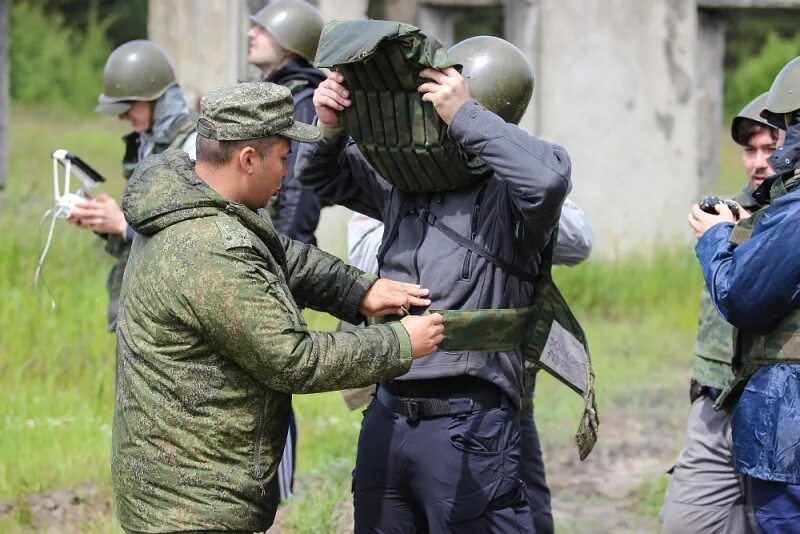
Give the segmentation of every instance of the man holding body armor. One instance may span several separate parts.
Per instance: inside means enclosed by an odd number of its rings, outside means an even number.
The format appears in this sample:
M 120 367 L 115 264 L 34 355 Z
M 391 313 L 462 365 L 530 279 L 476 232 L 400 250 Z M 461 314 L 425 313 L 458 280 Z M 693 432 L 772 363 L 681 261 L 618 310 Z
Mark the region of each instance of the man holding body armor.
M 447 53 L 448 61 L 464 65 L 463 76 L 454 67 L 410 73 L 393 71 L 399 79 L 428 78 L 417 89 L 448 127 L 447 134 L 465 153 L 478 155 L 488 168 L 488 175 L 455 189 L 407 191 L 380 175 L 342 131 L 337 114 L 351 105 L 353 96 L 340 73 L 332 72 L 315 92 L 314 103 L 326 138 L 316 145 L 302 146 L 298 160 L 297 176 L 324 198 L 384 222 L 386 229 L 379 259 L 379 271 L 392 278 L 430 285 L 435 308 L 450 310 L 496 310 L 529 306 L 533 298 L 534 282 L 543 253 L 557 224 L 562 203 L 570 189 L 570 160 L 564 148 L 529 135 L 516 126 L 532 94 L 533 82 L 530 66 L 522 53 L 504 40 L 480 38 L 481 59 L 459 55 L 459 46 L 472 50 L 470 43 L 457 45 Z M 380 383 L 375 398 L 364 415 L 353 479 L 356 532 L 464 531 L 499 532 L 533 532 L 533 520 L 519 473 L 520 451 L 519 411 L 522 407 L 524 365 L 520 349 L 498 351 L 438 351 L 401 378 Z M 501 72 L 508 83 L 500 97 L 477 103 L 470 94 L 491 95 L 480 86 L 493 84 Z M 400 124 L 387 124 L 386 136 L 407 134 Z M 439 57 L 439 52 L 423 45 L 413 50 L 425 50 L 426 57 Z M 437 166 L 446 172 L 460 162 L 453 159 Z M 426 165 L 432 160 L 407 158 L 408 165 Z M 400 35 L 414 35 L 413 28 L 399 25 Z M 400 178 L 416 179 L 420 174 L 408 173 Z M 420 109 L 415 117 L 426 117 L 427 110 Z M 407 127 L 422 127 L 421 121 Z
M 747 477 L 757 532 L 800 533 L 800 399 L 800 187 L 800 58 L 795 58 L 784 67 L 774 81 L 761 114 L 772 125 L 786 130 L 786 142 L 771 155 L 768 162 L 774 173 L 752 194 L 762 208 L 736 222 L 727 204 L 716 205 L 717 214 L 705 213 L 696 204 L 691 210 L 689 221 L 698 239 L 696 251 L 711 298 L 720 314 L 736 328 L 736 352 L 732 361 L 735 380 L 723 390 L 717 401 L 718 406 L 725 407 L 735 403 L 730 420 L 736 470 Z M 730 394 L 742 391 L 738 399 Z
M 117 338 L 117 382 L 112 441 L 112 470 L 118 519 L 126 532 L 262 532 L 271 525 L 278 502 L 276 471 L 286 438 L 291 395 L 360 386 L 406 373 L 413 360 L 434 351 L 442 339 L 442 318 L 438 313 L 342 333 L 309 332 L 300 310 L 304 306 L 326 311 L 353 322 L 431 303 L 418 285 L 377 279 L 312 246 L 291 240 L 276 231 L 262 208 L 281 184 L 292 140 L 308 143 L 319 138 L 319 129 L 294 121 L 290 90 L 274 84 L 253 81 L 212 91 L 202 99 L 196 165 L 182 151 L 170 150 L 141 162 L 131 179 L 122 202 L 126 218 L 137 232 L 124 282 Z
M 123 177 L 129 178 L 138 162 L 148 155 L 162 152 L 168 148 L 181 148 L 194 158 L 196 133 L 194 129 L 197 116 L 190 112 L 175 77 L 173 69 L 164 51 L 155 43 L 145 40 L 136 40 L 125 43 L 114 50 L 106 61 L 103 80 L 104 88 L 99 100 L 96 112 L 115 116 L 132 124 L 134 131 L 123 137 L 125 148 L 122 164 Z M 122 211 L 112 197 L 102 193 L 88 201 L 76 203 L 68 221 L 79 227 L 93 230 L 107 240 L 106 251 L 117 260 L 109 275 L 107 284 L 110 300 L 108 310 L 108 329 L 112 332 L 116 330 L 120 290 L 134 232 L 127 224 Z
M 700 304 L 700 316 L 690 390 L 691 410 L 687 427 L 685 445 L 674 468 L 661 513 L 664 533 L 744 533 L 753 531 L 750 506 L 743 478 L 734 469 L 729 410 L 715 410 L 714 403 L 720 394 L 735 379 L 730 365 L 734 351 L 733 327 L 722 319 L 714 306 L 708 291 L 704 287 Z M 732 121 L 731 136 L 736 143 L 743 147 L 742 161 L 748 177 L 747 185 L 734 201 L 749 213 L 759 208 L 752 194 L 772 172 L 767 161 L 775 150 L 780 136 L 779 130 L 760 117 L 767 99 L 766 92 L 748 104 Z

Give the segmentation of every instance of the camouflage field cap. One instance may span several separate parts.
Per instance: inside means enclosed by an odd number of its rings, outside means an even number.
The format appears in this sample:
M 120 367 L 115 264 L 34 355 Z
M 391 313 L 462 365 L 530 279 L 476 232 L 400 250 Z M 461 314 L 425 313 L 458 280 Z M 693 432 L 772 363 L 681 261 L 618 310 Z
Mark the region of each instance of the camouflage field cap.
M 201 99 L 201 115 L 197 125 L 198 134 L 207 138 L 223 141 L 238 141 L 280 135 L 299 142 L 316 142 L 322 138 L 322 132 L 318 127 L 294 121 L 294 106 L 290 90 L 283 86 L 267 82 L 248 82 L 212 90 Z

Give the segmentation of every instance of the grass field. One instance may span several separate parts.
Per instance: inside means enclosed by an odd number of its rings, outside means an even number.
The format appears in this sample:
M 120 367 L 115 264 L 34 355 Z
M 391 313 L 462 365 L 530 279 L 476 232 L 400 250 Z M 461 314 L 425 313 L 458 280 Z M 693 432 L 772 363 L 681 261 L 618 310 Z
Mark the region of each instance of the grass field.
M 40 247 L 39 217 L 51 205 L 51 151 L 56 148 L 73 149 L 111 179 L 103 189 L 118 198 L 123 184 L 118 171 L 123 125 L 112 119 L 63 117 L 36 110 L 11 109 L 11 167 L 6 191 L 0 195 L 0 510 L 0 531 L 37 531 L 57 521 L 65 532 L 119 532 L 110 510 L 110 428 L 114 390 L 114 337 L 105 331 L 105 279 L 112 263 L 97 237 L 59 222 L 44 269 L 46 282 L 57 304 L 56 312 L 47 311 L 48 294 L 31 283 Z M 557 270 L 556 277 L 587 328 L 596 367 L 602 425 L 601 444 L 586 464 L 578 465 L 570 437 L 577 424 L 581 400 L 548 377 L 538 385 L 536 408 L 554 494 L 554 509 L 560 532 L 581 532 L 584 522 L 618 513 L 611 525 L 651 529 L 666 479 L 657 474 L 677 452 L 687 406 L 686 391 L 701 279 L 691 250 L 661 251 L 647 258 L 631 257 L 615 263 L 593 260 L 577 268 Z M 299 496 L 281 510 L 279 527 L 286 532 L 334 532 L 350 525 L 349 482 L 361 413 L 349 413 L 337 393 L 295 397 L 299 424 Z M 310 324 L 319 329 L 332 329 L 332 319 L 320 314 L 309 314 Z M 727 146 L 724 168 L 735 169 L 736 152 Z M 59 515 L 47 512 L 66 494 L 66 511 Z

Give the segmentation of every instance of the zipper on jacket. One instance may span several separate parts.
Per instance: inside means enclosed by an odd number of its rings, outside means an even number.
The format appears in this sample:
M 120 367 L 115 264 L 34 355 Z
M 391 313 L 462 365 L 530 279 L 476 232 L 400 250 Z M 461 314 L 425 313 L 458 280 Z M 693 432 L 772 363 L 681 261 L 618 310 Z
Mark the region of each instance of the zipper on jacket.
M 413 263 L 416 275 L 416 283 L 421 284 L 420 280 L 419 257 L 419 251 L 426 237 L 429 225 L 426 219 L 426 216 L 429 211 L 427 207 L 414 209 L 419 211 L 421 215 L 420 220 L 422 227 L 421 236 L 416 247 L 415 248 L 413 258 Z
M 264 412 L 266 404 L 266 395 L 262 395 L 258 417 L 256 433 L 252 460 L 253 462 L 253 467 L 252 474 L 255 479 L 261 479 L 264 473 L 260 466 L 261 448 L 261 441 L 263 433 L 264 421 Z
M 475 241 L 478 229 L 479 217 L 483 199 L 487 188 L 487 184 L 484 184 L 477 195 L 471 218 L 471 229 L 470 240 Z M 470 268 L 472 252 L 469 248 L 466 252 L 461 277 L 464 281 L 470 279 Z

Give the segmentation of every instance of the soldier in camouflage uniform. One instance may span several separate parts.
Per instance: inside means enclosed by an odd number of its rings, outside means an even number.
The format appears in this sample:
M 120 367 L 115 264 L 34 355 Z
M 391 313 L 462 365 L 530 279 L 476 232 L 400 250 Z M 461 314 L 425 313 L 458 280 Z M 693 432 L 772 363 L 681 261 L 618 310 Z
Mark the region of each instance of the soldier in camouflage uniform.
M 112 440 L 112 470 L 118 518 L 126 532 L 260 532 L 271 526 L 278 501 L 276 471 L 286 436 L 291 394 L 361 386 L 408 372 L 413 359 L 434 351 L 442 339 L 442 315 L 433 314 L 346 333 L 310 333 L 299 309 L 304 306 L 326 311 L 348 321 L 400 312 L 402 307 L 428 304 L 427 291 L 416 285 L 377 279 L 312 246 L 293 241 L 277 232 L 262 207 L 275 192 L 285 174 L 290 139 L 306 143 L 319 138 L 319 129 L 293 121 L 293 105 L 288 88 L 255 81 L 213 91 L 202 99 L 196 165 L 181 151 L 169 150 L 144 160 L 131 178 L 122 202 L 126 218 L 136 232 L 123 287 L 117 339 L 117 385 Z
M 260 69 L 264 81 L 283 85 L 291 90 L 295 111 L 295 120 L 311 124 L 315 116 L 312 98 L 314 90 L 326 76 L 310 64 L 315 55 L 323 23 L 322 17 L 315 7 L 304 0 L 273 0 L 250 18 L 253 25 L 248 32 L 249 45 L 248 62 Z M 305 243 L 316 244 L 315 232 L 323 203 L 312 189 L 304 186 L 295 178 L 294 169 L 299 143 L 293 141 L 288 163 L 288 172 L 277 195 L 271 200 L 270 211 L 274 225 L 278 231 L 291 238 Z M 279 483 L 282 500 L 292 496 L 296 460 L 297 428 L 294 411 L 292 409 L 286 447 L 279 471 Z
M 674 468 L 661 513 L 664 533 L 738 533 L 753 532 L 743 477 L 735 472 L 731 437 L 730 411 L 716 410 L 714 404 L 720 394 L 734 379 L 731 364 L 734 352 L 734 328 L 722 319 L 713 304 L 708 291 L 704 287 L 700 301 L 700 316 L 690 391 L 691 406 L 684 447 Z M 767 160 L 775 150 L 780 132 L 759 116 L 768 95 L 764 93 L 752 101 L 732 120 L 731 133 L 733 140 L 743 148 L 743 163 L 749 182 L 735 200 L 744 210 L 753 211 L 759 208 L 752 194 L 772 172 Z
M 135 130 L 123 137 L 125 148 L 121 171 L 126 179 L 130 177 L 137 163 L 147 155 L 160 153 L 169 148 L 181 148 L 194 158 L 196 115 L 189 111 L 168 58 L 159 46 L 148 40 L 134 40 L 121 45 L 111 53 L 104 67 L 104 89 L 98 100 L 97 112 L 116 116 L 132 125 Z M 114 199 L 102 192 L 89 202 L 79 202 L 73 210 L 69 222 L 96 232 L 107 241 L 106 251 L 117 260 L 106 283 L 110 299 L 108 310 L 108 330 L 116 330 L 119 294 L 134 232 L 126 223 L 122 211 Z

